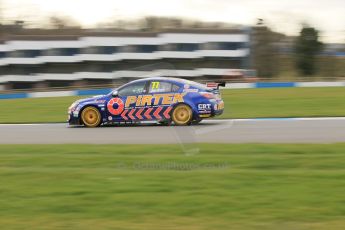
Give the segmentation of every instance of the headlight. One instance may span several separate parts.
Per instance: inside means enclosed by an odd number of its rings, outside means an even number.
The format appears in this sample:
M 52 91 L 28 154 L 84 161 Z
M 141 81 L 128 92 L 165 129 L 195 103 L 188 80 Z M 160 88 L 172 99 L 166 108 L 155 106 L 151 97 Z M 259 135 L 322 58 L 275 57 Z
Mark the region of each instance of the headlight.
M 70 112 L 74 111 L 78 104 L 79 103 L 76 102 L 72 103 L 72 104 L 68 109 L 68 113 L 72 113 Z

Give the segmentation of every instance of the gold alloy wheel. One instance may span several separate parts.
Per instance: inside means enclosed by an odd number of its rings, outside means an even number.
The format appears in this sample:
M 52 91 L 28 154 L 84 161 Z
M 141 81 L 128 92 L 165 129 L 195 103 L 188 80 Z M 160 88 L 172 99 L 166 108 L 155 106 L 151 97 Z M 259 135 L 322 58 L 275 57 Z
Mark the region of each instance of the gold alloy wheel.
M 177 105 L 174 110 L 172 115 L 172 119 L 176 125 L 186 125 L 190 124 L 190 123 L 192 119 L 192 112 L 191 108 L 187 105 L 183 104 Z
M 88 127 L 96 127 L 100 125 L 101 121 L 101 115 L 98 109 L 94 108 L 96 107 L 86 107 L 82 112 L 81 117 L 83 124 Z

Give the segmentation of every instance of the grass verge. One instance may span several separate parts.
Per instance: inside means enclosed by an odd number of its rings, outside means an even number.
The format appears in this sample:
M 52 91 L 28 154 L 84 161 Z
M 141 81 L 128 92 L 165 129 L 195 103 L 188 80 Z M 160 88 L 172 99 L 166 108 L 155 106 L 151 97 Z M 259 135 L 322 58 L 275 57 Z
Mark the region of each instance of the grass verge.
M 5 229 L 177 229 L 230 229 L 273 229 L 343 229 L 345 209 L 344 205 L 345 169 L 345 144 L 320 145 L 234 144 L 200 144 L 200 153 L 192 156 L 185 156 L 179 146 L 167 145 L 0 145 L 0 224 Z
M 222 93 L 225 104 L 225 113 L 219 118 L 251 118 L 274 117 L 309 117 L 332 116 L 345 116 L 345 89 L 341 87 L 326 87 L 324 88 L 289 88 L 267 89 L 245 89 L 223 90 Z M 65 122 L 67 118 L 67 109 L 71 103 L 81 97 L 60 97 L 58 98 L 15 99 L 11 100 L 0 100 L 0 123 L 58 122 Z

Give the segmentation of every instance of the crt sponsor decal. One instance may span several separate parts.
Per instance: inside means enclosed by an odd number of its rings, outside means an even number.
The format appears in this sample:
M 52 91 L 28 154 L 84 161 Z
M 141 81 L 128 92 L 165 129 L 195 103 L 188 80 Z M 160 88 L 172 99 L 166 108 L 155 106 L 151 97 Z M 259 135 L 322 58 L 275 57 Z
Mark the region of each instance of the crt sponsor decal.
M 211 112 L 211 104 L 198 104 L 198 109 L 199 115 L 202 114 L 210 114 Z
M 198 104 L 198 110 L 211 110 L 211 104 Z

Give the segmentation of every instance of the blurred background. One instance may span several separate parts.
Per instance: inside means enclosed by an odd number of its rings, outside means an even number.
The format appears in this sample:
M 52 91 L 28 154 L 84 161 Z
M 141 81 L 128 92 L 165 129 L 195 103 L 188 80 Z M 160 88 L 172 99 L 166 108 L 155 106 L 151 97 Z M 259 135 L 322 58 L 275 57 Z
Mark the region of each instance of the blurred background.
M 247 0 L 241 1 L 209 0 L 193 1 L 159 1 L 155 0 L 139 1 L 114 1 L 100 0 L 96 1 L 66 0 L 1 0 L 0 8 L 0 93 L 16 91 L 57 90 L 61 89 L 113 87 L 137 78 L 148 76 L 153 73 L 162 73 L 169 76 L 182 77 L 201 82 L 220 80 L 230 82 L 258 82 L 343 81 L 345 77 L 345 2 L 341 0 L 319 1 L 306 0 L 278 1 L 271 0 L 259 1 Z

